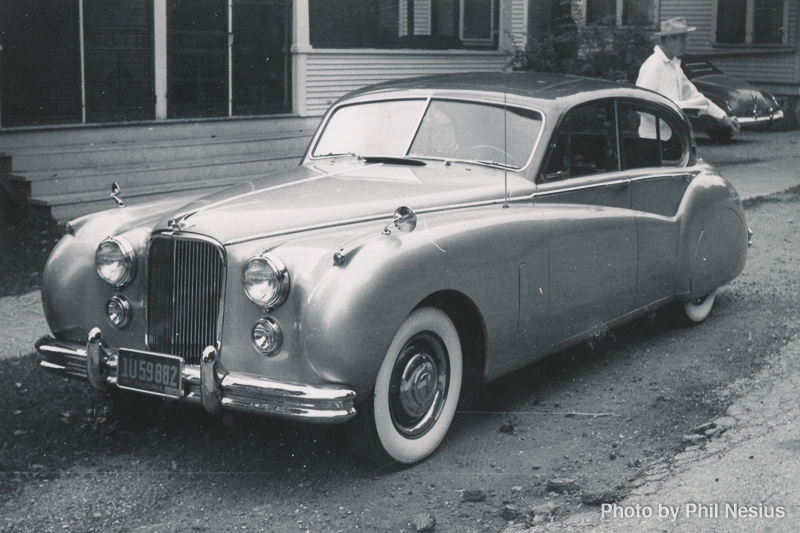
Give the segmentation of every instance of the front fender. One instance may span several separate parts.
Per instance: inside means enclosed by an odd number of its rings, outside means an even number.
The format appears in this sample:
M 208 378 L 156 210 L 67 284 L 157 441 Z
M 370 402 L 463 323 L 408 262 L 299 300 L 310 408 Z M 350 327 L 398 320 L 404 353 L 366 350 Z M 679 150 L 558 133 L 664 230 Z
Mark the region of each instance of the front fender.
M 346 383 L 362 394 L 370 390 L 389 345 L 400 326 L 412 310 L 428 296 L 443 291 L 459 292 L 477 308 L 486 327 L 489 352 L 513 351 L 515 347 L 519 300 L 519 266 L 525 256 L 530 235 L 530 223 L 539 218 L 538 212 L 528 204 L 505 209 L 498 205 L 484 208 L 420 215 L 416 231 L 378 236 L 366 242 L 347 258 L 344 264 L 326 269 L 309 297 L 301 319 L 303 350 L 316 373 L 332 381 Z

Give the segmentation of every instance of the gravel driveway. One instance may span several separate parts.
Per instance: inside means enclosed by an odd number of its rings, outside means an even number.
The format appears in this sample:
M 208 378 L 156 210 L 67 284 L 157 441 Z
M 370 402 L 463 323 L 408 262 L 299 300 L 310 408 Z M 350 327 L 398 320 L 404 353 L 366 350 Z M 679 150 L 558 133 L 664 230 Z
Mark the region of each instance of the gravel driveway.
M 0 297 L 0 323 L 5 336 L 0 346 L 0 358 L 15 357 L 33 352 L 33 345 L 38 338 L 49 333 L 49 329 L 43 315 L 40 291 L 34 291 L 21 296 Z

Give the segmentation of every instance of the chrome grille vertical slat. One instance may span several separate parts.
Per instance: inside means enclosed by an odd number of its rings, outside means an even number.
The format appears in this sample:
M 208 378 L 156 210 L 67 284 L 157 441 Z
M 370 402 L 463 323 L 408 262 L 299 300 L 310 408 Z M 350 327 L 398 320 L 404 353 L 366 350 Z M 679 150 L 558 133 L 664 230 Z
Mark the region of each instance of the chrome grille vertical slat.
M 151 239 L 149 249 L 147 325 L 147 341 L 149 349 L 182 357 L 190 364 L 198 364 L 204 348 L 209 345 L 220 346 L 221 315 L 225 274 L 225 258 L 222 246 L 206 239 L 165 234 L 156 234 Z

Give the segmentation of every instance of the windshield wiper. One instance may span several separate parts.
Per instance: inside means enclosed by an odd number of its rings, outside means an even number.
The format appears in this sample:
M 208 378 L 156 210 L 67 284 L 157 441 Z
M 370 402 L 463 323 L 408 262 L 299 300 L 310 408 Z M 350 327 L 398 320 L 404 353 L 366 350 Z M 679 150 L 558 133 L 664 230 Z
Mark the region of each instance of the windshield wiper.
M 513 169 L 518 167 L 515 167 L 515 166 L 490 160 L 472 160 L 476 163 L 493 166 L 495 166 L 507 169 Z
M 330 153 L 318 155 L 314 155 L 313 157 L 336 157 L 349 156 L 356 157 L 360 159 L 362 157 L 357 154 L 357 153 L 352 152 L 348 152 L 336 153 L 332 152 Z
M 395 164 L 417 166 L 424 166 L 428 164 L 421 160 L 408 157 L 398 156 L 375 155 L 373 156 L 368 155 L 358 157 L 366 162 L 375 163 Z

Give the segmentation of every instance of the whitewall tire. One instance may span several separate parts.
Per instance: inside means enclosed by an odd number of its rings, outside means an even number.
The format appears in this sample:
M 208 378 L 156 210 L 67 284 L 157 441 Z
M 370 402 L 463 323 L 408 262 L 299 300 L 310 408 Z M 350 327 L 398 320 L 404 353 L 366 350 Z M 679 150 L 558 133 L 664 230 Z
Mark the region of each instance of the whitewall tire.
M 406 464 L 418 462 L 433 453 L 445 437 L 455 414 L 462 384 L 463 366 L 461 344 L 456 328 L 446 313 L 437 308 L 425 307 L 412 312 L 397 331 L 377 375 L 373 397 L 364 414 L 367 418 L 364 422 L 369 425 L 368 432 L 375 440 L 373 446 L 385 455 L 385 460 Z
M 684 312 L 689 321 L 693 323 L 698 323 L 704 321 L 709 315 L 713 307 L 718 290 L 715 289 L 703 297 L 691 300 L 684 305 Z

